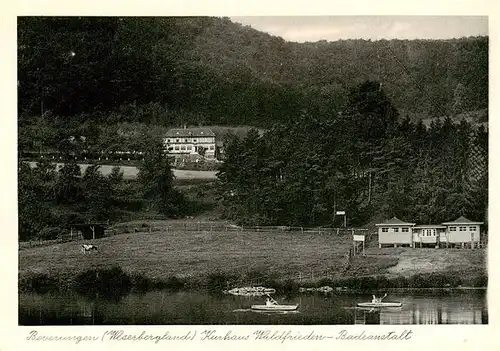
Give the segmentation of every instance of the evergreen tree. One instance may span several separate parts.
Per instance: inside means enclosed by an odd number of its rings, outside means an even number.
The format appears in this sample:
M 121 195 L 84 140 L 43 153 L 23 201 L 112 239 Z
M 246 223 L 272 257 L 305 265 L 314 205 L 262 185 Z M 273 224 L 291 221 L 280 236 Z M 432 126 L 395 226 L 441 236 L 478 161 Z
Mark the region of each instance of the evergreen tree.
M 144 160 L 139 167 L 138 180 L 142 187 L 143 196 L 148 204 L 150 209 L 153 209 L 166 216 L 176 216 L 181 212 L 182 206 L 182 196 L 174 189 L 173 184 L 174 178 L 169 159 L 164 151 L 162 143 L 156 142 L 149 146 L 145 154 Z
M 110 180 L 107 177 L 103 176 L 99 170 L 100 165 L 89 165 L 85 171 L 82 180 L 82 196 L 84 199 L 84 209 L 86 213 L 86 218 L 90 221 L 108 221 L 112 213 L 112 203 L 113 191 Z

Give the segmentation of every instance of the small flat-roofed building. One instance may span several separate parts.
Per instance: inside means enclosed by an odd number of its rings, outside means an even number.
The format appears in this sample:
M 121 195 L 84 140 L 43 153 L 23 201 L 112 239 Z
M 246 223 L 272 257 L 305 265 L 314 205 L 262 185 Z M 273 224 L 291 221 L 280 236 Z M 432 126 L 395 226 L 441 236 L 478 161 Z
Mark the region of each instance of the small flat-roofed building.
M 406 246 L 413 247 L 413 228 L 416 224 L 414 223 L 405 222 L 395 217 L 383 223 L 377 224 L 378 230 L 379 247 L 382 247 L 382 245 L 390 245 L 395 247 L 400 246 Z
M 438 248 L 441 242 L 446 242 L 446 226 L 442 225 L 434 225 L 416 225 L 413 229 L 413 247 L 421 247 L 432 246 Z

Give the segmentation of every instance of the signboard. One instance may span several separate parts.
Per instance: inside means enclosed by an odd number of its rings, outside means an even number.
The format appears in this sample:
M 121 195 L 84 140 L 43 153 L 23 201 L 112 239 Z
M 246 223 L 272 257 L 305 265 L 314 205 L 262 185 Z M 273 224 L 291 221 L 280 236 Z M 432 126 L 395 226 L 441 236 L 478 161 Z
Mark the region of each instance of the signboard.
M 359 241 L 364 242 L 365 240 L 365 235 L 353 235 L 353 241 Z
M 336 215 L 345 215 L 345 211 L 336 211 Z

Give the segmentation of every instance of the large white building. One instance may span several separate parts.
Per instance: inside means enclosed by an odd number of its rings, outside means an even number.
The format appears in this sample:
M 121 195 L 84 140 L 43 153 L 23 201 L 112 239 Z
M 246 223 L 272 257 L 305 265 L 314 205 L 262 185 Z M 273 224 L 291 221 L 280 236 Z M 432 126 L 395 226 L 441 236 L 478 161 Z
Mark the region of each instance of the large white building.
M 216 155 L 216 148 L 215 135 L 210 128 L 199 127 L 197 128 L 182 128 L 169 130 L 164 138 L 164 144 L 169 153 L 179 158 L 192 156 L 197 157 L 201 156 L 207 159 L 215 159 Z

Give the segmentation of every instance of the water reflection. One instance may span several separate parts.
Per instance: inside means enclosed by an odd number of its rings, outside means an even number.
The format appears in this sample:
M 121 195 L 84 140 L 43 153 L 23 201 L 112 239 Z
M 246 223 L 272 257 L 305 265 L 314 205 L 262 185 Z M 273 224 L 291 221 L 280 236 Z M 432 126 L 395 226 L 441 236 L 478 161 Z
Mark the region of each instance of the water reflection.
M 289 304 L 299 304 L 299 310 L 294 313 L 256 312 L 250 309 L 250 305 L 263 302 L 256 298 L 233 296 L 214 296 L 201 292 L 173 292 L 158 291 L 142 294 L 131 294 L 118 301 L 112 301 L 104 299 L 93 299 L 76 295 L 39 294 L 20 294 L 19 299 L 19 325 L 73 325 L 188 324 L 301 324 L 305 325 L 324 324 L 387 324 L 391 325 L 406 324 L 488 324 L 488 317 L 485 293 L 462 293 L 443 296 L 430 295 L 420 296 L 391 296 L 391 300 L 402 301 L 403 307 L 397 308 L 371 309 L 355 308 L 356 303 L 365 301 L 372 296 L 322 295 L 318 294 L 276 297 L 281 302 Z
M 488 324 L 488 316 L 485 304 L 469 296 L 454 297 L 447 298 L 418 298 L 406 299 L 403 306 L 399 308 L 363 309 L 355 309 L 354 314 L 354 324 L 376 324 L 395 325 L 412 324 L 416 325 L 421 324 Z

